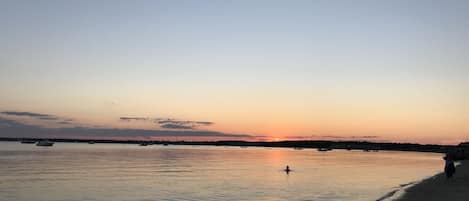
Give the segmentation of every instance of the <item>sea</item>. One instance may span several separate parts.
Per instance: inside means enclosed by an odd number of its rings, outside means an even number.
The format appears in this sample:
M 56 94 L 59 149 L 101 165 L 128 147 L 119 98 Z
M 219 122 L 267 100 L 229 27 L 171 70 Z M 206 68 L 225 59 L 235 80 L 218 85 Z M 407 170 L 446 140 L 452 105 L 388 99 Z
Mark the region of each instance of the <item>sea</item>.
M 443 162 L 442 154 L 392 151 L 366 152 L 358 150 L 336 150 L 320 152 L 315 149 L 297 150 L 290 148 L 240 147 L 171 145 L 167 146 L 159 145 L 140 146 L 133 144 L 114 144 L 56 143 L 51 147 L 39 147 L 32 144 L 21 144 L 17 142 L 0 142 L 0 201 L 226 201 L 362 201 L 391 200 L 394 194 L 405 186 L 419 181 L 442 171 Z M 288 165 L 292 171 L 287 174 L 283 169 Z

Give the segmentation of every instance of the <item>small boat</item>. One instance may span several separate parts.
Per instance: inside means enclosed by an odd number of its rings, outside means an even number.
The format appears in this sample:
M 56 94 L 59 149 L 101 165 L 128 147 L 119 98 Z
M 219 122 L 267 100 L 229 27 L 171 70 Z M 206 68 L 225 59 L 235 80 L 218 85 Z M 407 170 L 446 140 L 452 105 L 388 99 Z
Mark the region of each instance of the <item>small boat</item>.
M 36 146 L 53 146 L 54 142 L 52 142 L 48 140 L 43 140 L 38 142 L 37 141 Z
M 33 144 L 37 142 L 34 140 L 22 140 L 21 143 L 24 144 Z
M 168 144 L 166 143 L 164 143 L 163 146 L 168 146 Z
M 321 152 L 325 152 L 333 150 L 330 148 L 318 148 L 317 150 Z
M 88 141 L 88 144 L 95 144 L 95 142 L 93 141 Z
M 140 143 L 139 146 L 147 146 L 149 144 L 145 142 L 142 143 Z

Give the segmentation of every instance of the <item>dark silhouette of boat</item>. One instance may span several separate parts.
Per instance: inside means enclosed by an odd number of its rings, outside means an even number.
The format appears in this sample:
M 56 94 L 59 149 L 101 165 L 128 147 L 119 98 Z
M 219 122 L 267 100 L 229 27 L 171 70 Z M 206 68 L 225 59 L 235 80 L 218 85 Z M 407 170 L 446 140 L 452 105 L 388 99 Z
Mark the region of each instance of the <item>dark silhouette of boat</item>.
M 54 142 L 52 142 L 48 140 L 43 140 L 38 142 L 37 141 L 36 146 L 42 146 L 49 147 L 54 145 Z
M 95 142 L 93 141 L 88 141 L 88 144 L 95 144 Z
M 325 148 L 323 147 L 321 148 L 316 149 L 321 152 L 325 152 L 333 150 L 330 148 Z
M 347 151 L 351 151 L 352 150 L 352 146 L 350 145 L 346 145 L 346 149 Z

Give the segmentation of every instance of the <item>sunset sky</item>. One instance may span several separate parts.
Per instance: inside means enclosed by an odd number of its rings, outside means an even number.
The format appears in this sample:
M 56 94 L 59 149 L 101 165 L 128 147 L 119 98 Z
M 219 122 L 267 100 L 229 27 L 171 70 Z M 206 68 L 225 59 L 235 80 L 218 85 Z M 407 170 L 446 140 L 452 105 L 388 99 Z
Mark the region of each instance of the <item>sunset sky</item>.
M 7 1 L 0 1 L 0 137 L 75 136 L 128 137 L 176 136 L 193 139 L 209 137 L 251 138 L 257 140 L 314 139 L 365 139 L 377 141 L 396 141 L 449 144 L 469 140 L 469 1 L 206 1 Z

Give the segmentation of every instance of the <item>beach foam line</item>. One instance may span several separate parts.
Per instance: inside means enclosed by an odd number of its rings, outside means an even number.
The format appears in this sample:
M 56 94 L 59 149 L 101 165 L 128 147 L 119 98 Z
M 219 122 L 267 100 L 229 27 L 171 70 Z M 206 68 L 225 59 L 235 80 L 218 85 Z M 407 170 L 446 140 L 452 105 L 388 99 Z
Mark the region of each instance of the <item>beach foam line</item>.
M 404 184 L 400 184 L 399 187 L 395 187 L 394 190 L 391 191 L 387 193 L 383 196 L 376 200 L 377 201 L 382 201 L 389 200 L 393 198 L 395 199 L 396 198 L 400 196 L 405 188 L 417 183 L 417 182 L 413 181 L 415 182 L 411 182 Z
M 386 199 L 390 200 L 394 200 L 393 201 L 397 200 L 403 196 L 406 192 L 406 190 L 414 186 L 419 184 L 420 183 L 429 179 L 434 178 L 440 174 L 442 173 L 440 172 L 428 177 L 426 177 L 418 181 L 408 182 L 410 183 L 405 184 L 401 184 L 399 189 L 391 196 Z
M 391 197 L 397 192 L 399 191 L 399 189 L 395 189 L 395 190 L 389 192 L 383 196 L 376 200 L 377 201 L 383 201 Z
M 424 181 L 433 177 L 435 177 L 442 173 L 437 173 L 437 174 L 427 177 L 424 178 L 420 180 L 416 181 L 409 182 L 404 184 L 400 184 L 398 187 L 394 187 L 394 189 L 384 195 L 375 201 L 380 201 L 395 200 L 399 199 L 405 192 L 405 190 Z

